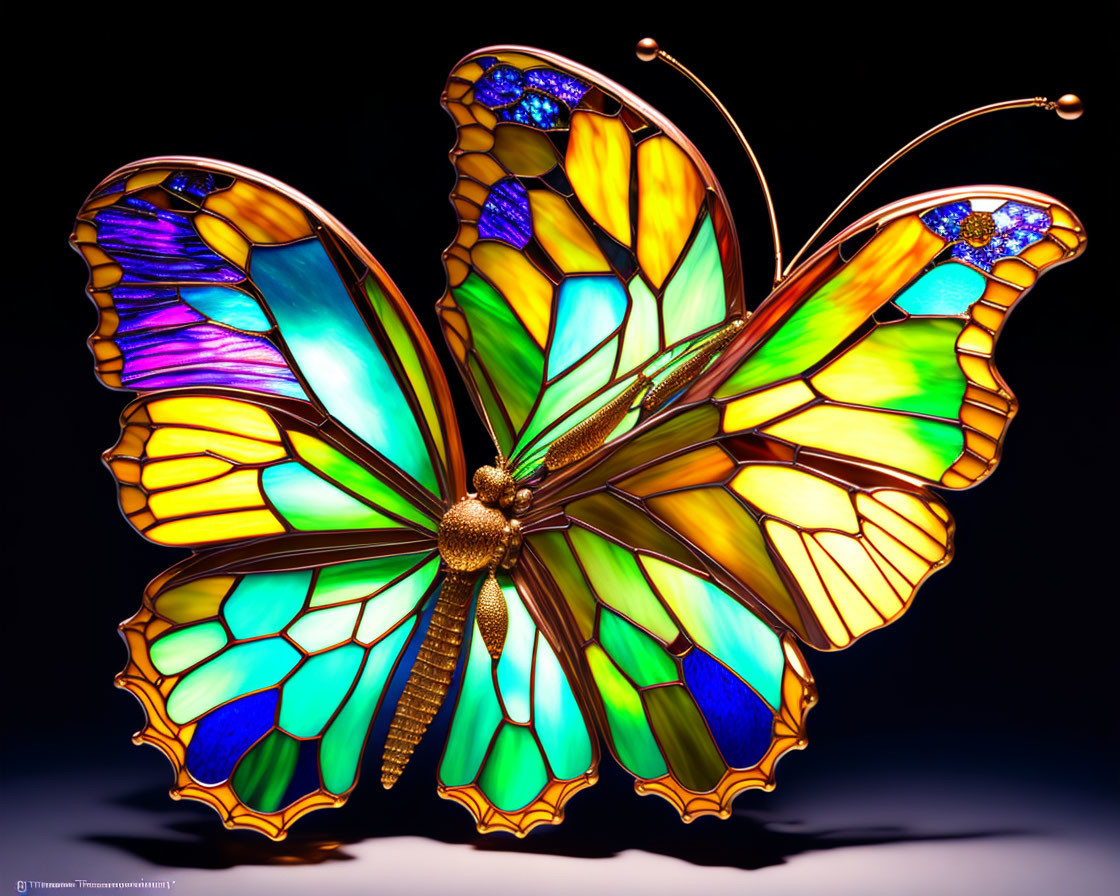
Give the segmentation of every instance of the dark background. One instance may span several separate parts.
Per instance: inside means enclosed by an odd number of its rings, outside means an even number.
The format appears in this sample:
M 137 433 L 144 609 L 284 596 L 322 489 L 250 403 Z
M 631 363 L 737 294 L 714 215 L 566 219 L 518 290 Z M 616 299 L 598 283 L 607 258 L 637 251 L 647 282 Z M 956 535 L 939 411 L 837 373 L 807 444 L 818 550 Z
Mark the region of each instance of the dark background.
M 502 42 L 541 46 L 601 71 L 663 111 L 691 137 L 714 168 L 729 196 L 741 242 L 749 307 L 765 297 L 772 265 L 767 221 L 753 173 L 728 128 L 694 88 L 665 66 L 639 63 L 631 48 L 647 32 L 704 78 L 736 115 L 768 173 L 788 258 L 861 177 L 912 136 L 970 107 L 1014 97 L 1078 92 L 1089 111 L 1073 123 L 1039 110 L 1012 111 L 972 121 L 925 144 L 878 181 L 840 223 L 914 193 L 972 183 L 1011 184 L 1053 194 L 1079 214 L 1090 237 L 1086 255 L 1045 277 L 1006 325 L 996 358 L 1021 403 L 1000 469 L 978 489 L 947 496 L 958 525 L 956 560 L 927 584 L 903 620 L 838 654 L 808 656 L 822 697 L 809 719 L 810 750 L 785 761 L 779 776 L 845 775 L 851 751 L 880 751 L 886 763 L 905 751 L 915 767 L 944 767 L 965 750 L 995 770 L 1026 754 L 1051 756 L 1054 776 L 1081 775 L 1094 790 L 1116 788 L 1112 757 L 1119 743 L 1113 692 L 1116 610 L 1115 343 L 1113 107 L 1109 96 L 1115 49 L 1099 39 L 1104 22 L 1037 20 L 987 20 L 993 10 L 976 6 L 965 26 L 948 7 L 919 30 L 888 18 L 815 19 L 807 11 L 694 28 L 649 14 L 622 25 L 590 23 L 591 10 L 540 9 L 535 25 L 486 25 L 499 11 L 478 6 L 396 27 L 374 18 L 262 31 L 260 22 L 219 21 L 187 10 L 54 32 L 9 84 L 9 143 L 20 164 L 9 169 L 6 260 L 8 509 L 7 603 L 4 773 L 13 775 L 131 766 L 137 789 L 170 784 L 163 758 L 128 743 L 140 723 L 139 706 L 110 683 L 126 657 L 114 626 L 136 610 L 145 582 L 182 556 L 136 537 L 116 510 L 113 484 L 98 456 L 118 438 L 117 416 L 128 399 L 98 385 L 84 344 L 96 317 L 83 292 L 87 269 L 65 242 L 86 193 L 113 169 L 140 157 L 171 154 L 208 156 L 255 168 L 292 185 L 337 215 L 379 258 L 416 310 L 449 374 L 470 470 L 493 456 L 437 328 L 433 305 L 445 286 L 439 252 L 453 239 L 451 121 L 437 104 L 447 71 L 475 47 Z M 435 798 L 433 754 L 439 738 L 429 735 L 428 749 L 392 795 L 366 779 L 340 819 L 393 810 L 393 820 L 367 821 L 363 833 L 446 830 L 468 840 L 474 831 L 461 809 Z M 668 807 L 632 797 L 622 776 L 606 768 L 601 786 L 573 801 L 566 827 L 594 824 L 605 813 L 629 826 L 648 814 L 685 842 L 713 825 L 679 826 Z M 199 830 L 223 833 L 200 806 Z M 330 829 L 330 812 L 299 823 Z

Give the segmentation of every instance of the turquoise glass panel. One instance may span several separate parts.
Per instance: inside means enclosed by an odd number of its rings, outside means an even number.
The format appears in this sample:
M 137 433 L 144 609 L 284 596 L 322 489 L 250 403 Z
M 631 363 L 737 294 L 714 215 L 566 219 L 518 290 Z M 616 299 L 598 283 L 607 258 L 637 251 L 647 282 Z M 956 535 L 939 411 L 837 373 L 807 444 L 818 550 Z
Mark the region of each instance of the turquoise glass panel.
M 964 315 L 968 309 L 983 293 L 986 287 L 986 278 L 975 269 L 958 262 L 947 262 L 935 267 L 899 295 L 894 301 L 902 310 L 914 315 Z
M 564 672 L 551 647 L 542 635 L 538 640 L 534 677 L 533 698 L 534 726 L 554 775 L 561 779 L 572 779 L 588 770 L 592 760 L 592 747 L 586 724 Z
M 312 575 L 310 569 L 289 572 L 247 574 L 236 587 L 224 604 L 222 614 L 235 638 L 242 639 L 280 632 L 302 609 Z
M 279 725 L 295 737 L 312 737 L 319 734 L 338 708 L 353 683 L 365 653 L 364 649 L 352 643 L 307 659 L 300 668 L 283 686 L 281 699 Z
M 528 728 L 505 723 L 497 738 L 492 752 L 487 761 L 479 780 L 479 786 L 497 808 L 507 811 L 514 811 L 525 807 L 541 792 L 547 783 L 548 777 L 539 749 Z
M 370 596 L 417 564 L 426 555 L 419 553 L 415 553 L 370 559 L 325 567 L 320 571 L 310 603 L 312 607 L 323 606 Z
M 710 216 L 703 221 L 687 255 L 665 289 L 662 306 L 666 343 L 670 345 L 693 336 L 722 322 L 727 315 L 722 265 L 714 228 Z
M 311 654 L 351 639 L 361 608 L 359 601 L 309 612 L 289 628 L 288 635 L 305 651 Z
M 500 582 L 507 606 L 508 622 L 507 634 L 497 669 L 498 686 L 509 718 L 514 721 L 527 724 L 531 720 L 530 693 L 532 678 L 533 652 L 537 629 L 525 608 L 516 589 L 508 578 L 504 577 Z
M 199 287 L 181 287 L 179 291 L 181 298 L 198 312 L 216 322 L 250 332 L 263 332 L 271 329 L 272 325 L 254 298 L 238 290 L 221 286 L 201 286 Z
M 294 528 L 305 531 L 327 531 L 343 529 L 401 528 L 398 522 L 376 511 L 368 505 L 335 487 L 296 461 L 268 467 L 262 472 L 262 485 L 269 500 Z
M 220 650 L 227 642 L 227 636 L 222 624 L 212 621 L 183 628 L 161 637 L 153 643 L 150 649 L 150 657 L 157 670 L 165 675 L 177 674 Z
M 308 385 L 334 418 L 427 488 L 438 495 L 437 480 L 427 448 L 412 409 L 383 354 L 375 342 L 319 239 L 310 239 L 282 246 L 254 245 L 250 275 L 261 290 L 283 338 Z
M 561 285 L 557 302 L 554 331 L 548 355 L 548 379 L 552 379 L 587 354 L 615 331 L 622 322 L 627 306 L 627 295 L 621 283 L 613 276 L 569 276 Z
M 402 625 L 369 651 L 366 661 L 353 692 L 338 715 L 326 730 L 320 746 L 320 767 L 325 788 L 332 793 L 341 794 L 353 786 L 369 727 L 394 665 L 406 643 L 412 627 Z
M 469 783 L 475 779 L 492 737 L 502 718 L 492 679 L 492 661 L 476 624 L 472 626 L 468 659 L 463 672 L 460 694 L 455 709 L 447 742 L 439 769 L 440 780 L 446 785 L 455 786 Z
M 177 724 L 186 724 L 219 705 L 247 694 L 274 685 L 292 670 L 302 657 L 301 653 L 283 638 L 275 637 L 234 645 L 213 659 L 186 675 L 174 688 L 168 698 L 166 706 L 169 718 Z

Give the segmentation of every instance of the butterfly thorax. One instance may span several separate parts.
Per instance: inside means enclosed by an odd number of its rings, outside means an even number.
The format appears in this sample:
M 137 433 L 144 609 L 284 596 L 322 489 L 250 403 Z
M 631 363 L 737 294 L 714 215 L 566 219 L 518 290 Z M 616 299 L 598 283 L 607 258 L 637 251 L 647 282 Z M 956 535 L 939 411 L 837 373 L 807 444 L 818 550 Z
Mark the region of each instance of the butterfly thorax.
M 508 628 L 508 611 L 503 592 L 494 575 L 498 568 L 510 569 L 515 563 L 521 543 L 520 524 L 514 515 L 527 511 L 532 496 L 528 489 L 516 489 L 512 475 L 502 465 L 480 467 L 472 477 L 476 492 L 463 497 L 445 512 L 438 530 L 439 554 L 448 571 L 423 641 L 394 714 L 383 755 L 382 782 L 387 789 L 393 785 L 410 760 L 413 751 L 442 704 L 459 657 L 470 603 L 480 571 L 487 570 L 486 578 L 479 592 L 475 617 L 485 645 L 494 659 L 500 658 Z

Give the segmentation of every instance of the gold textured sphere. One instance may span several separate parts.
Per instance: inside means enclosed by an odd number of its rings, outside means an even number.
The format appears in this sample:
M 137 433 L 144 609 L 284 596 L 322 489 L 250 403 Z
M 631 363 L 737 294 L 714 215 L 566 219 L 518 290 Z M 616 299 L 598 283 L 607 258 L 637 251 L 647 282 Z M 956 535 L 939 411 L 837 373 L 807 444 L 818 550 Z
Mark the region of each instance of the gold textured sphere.
M 446 512 L 440 523 L 438 533 L 438 545 L 441 558 L 452 569 L 462 571 L 475 571 L 487 566 L 501 545 L 507 521 L 501 510 L 485 504 L 477 498 L 465 498 L 454 505 Z
M 483 503 L 493 505 L 502 502 L 503 497 L 508 499 L 503 503 L 507 504 L 513 500 L 513 477 L 506 471 L 494 466 L 481 466 L 475 472 L 472 481 L 478 497 Z
M 1084 113 L 1084 106 L 1082 101 L 1077 95 L 1071 94 L 1066 94 L 1059 98 L 1057 102 L 1057 113 L 1062 119 L 1069 120 L 1073 120 L 1078 118 Z
M 649 62 L 657 58 L 660 49 L 657 41 L 650 37 L 642 38 L 637 44 L 635 52 L 638 58 L 642 61 Z

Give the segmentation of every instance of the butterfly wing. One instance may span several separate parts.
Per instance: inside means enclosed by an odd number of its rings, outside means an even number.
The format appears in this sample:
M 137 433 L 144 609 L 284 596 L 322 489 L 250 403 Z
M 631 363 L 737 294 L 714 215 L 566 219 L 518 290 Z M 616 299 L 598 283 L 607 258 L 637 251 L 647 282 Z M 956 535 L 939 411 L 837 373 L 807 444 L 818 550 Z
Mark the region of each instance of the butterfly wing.
M 354 785 L 361 748 L 390 678 L 439 587 L 435 532 L 446 504 L 466 491 L 464 462 L 447 385 L 424 334 L 385 271 L 343 226 L 308 199 L 263 175 L 217 162 L 173 157 L 136 163 L 109 177 L 80 211 L 72 240 L 90 266 L 89 292 L 101 314 L 90 342 L 103 383 L 142 393 L 122 414 L 122 435 L 105 459 L 119 484 L 121 508 L 138 531 L 154 542 L 194 548 L 196 556 L 154 580 L 137 615 L 122 625 L 131 656 L 117 683 L 139 697 L 148 718 L 137 740 L 159 746 L 176 768 L 175 794 L 207 801 L 230 823 L 281 838 L 294 819 L 317 807 L 340 804 Z
M 444 254 L 449 286 L 438 307 L 444 334 L 480 413 L 488 422 L 496 443 L 520 476 L 539 466 L 548 444 L 624 391 L 642 369 L 664 366 L 702 335 L 744 310 L 738 248 L 726 201 L 713 174 L 694 147 L 669 121 L 617 84 L 562 57 L 526 48 L 494 47 L 470 55 L 454 69 L 445 87 L 444 104 L 459 128 L 452 157 L 457 178 L 452 200 L 460 222 L 455 241 Z M 616 435 L 634 426 L 636 408 L 617 426 Z
M 1004 188 L 981 187 L 927 194 L 882 210 L 855 224 L 810 259 L 766 301 L 721 358 L 676 400 L 607 447 L 541 482 L 524 525 L 529 553 L 552 576 L 561 619 L 573 642 L 611 750 L 638 779 L 638 789 L 660 791 L 686 815 L 723 808 L 726 780 L 711 788 L 720 767 L 706 743 L 675 754 L 678 738 L 720 743 L 713 714 L 731 703 L 725 690 L 709 711 L 701 687 L 689 680 L 689 658 L 700 650 L 720 676 L 765 698 L 750 670 L 736 664 L 737 650 L 764 657 L 745 621 L 720 620 L 708 633 L 695 626 L 705 602 L 717 593 L 755 628 L 789 629 L 815 648 L 837 649 L 901 616 L 922 581 L 951 557 L 953 522 L 934 488 L 965 489 L 989 474 L 996 464 L 1016 400 L 994 367 L 991 353 L 1008 313 L 1047 268 L 1074 258 L 1085 247 L 1082 227 L 1070 211 L 1049 196 Z M 648 699 L 661 679 L 636 677 L 632 645 L 614 633 L 621 628 L 654 653 L 682 656 L 678 713 L 659 717 Z M 812 698 L 809 684 L 775 711 L 772 747 L 801 728 L 796 710 Z M 651 726 L 643 766 L 636 762 L 615 719 L 629 706 L 639 726 Z M 802 658 L 784 641 L 785 673 L 808 683 Z M 681 767 L 687 755 L 712 757 L 707 778 Z M 728 724 L 745 738 L 757 718 L 744 709 Z M 767 753 L 746 785 L 768 780 Z M 964 236 L 979 224 L 988 241 L 976 246 Z M 670 777 L 657 789 L 663 762 Z

